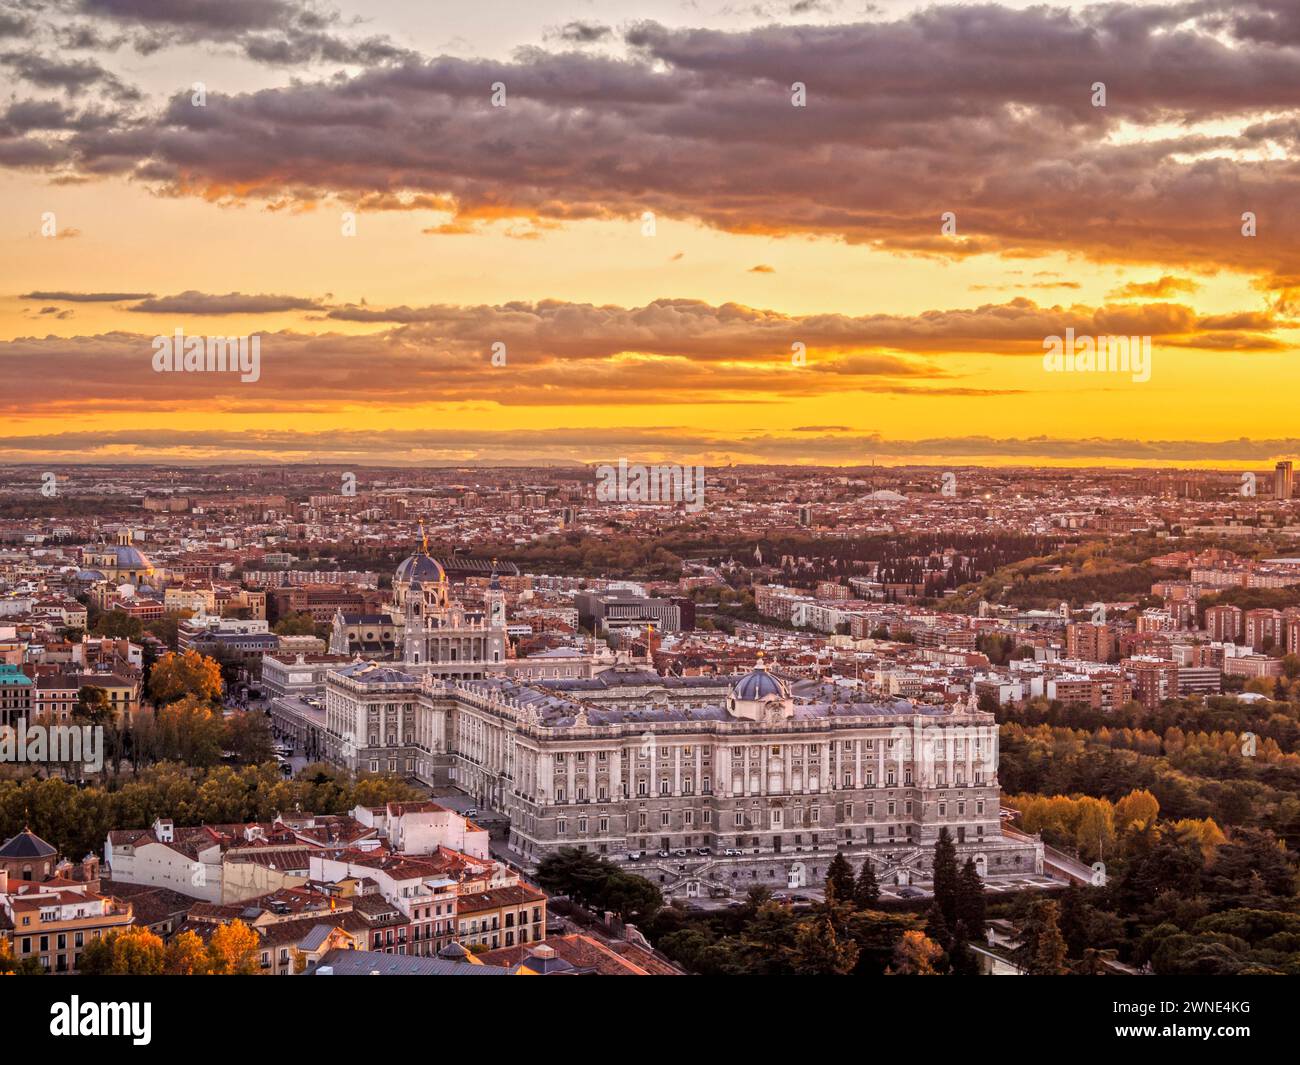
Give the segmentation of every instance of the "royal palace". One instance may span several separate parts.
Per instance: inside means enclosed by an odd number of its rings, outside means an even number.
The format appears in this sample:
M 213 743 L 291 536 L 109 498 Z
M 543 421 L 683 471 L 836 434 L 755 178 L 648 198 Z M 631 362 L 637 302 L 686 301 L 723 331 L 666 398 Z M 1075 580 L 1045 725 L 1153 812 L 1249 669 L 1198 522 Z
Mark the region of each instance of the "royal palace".
M 510 657 L 503 594 L 492 579 L 481 610 L 468 610 L 454 597 L 442 565 L 424 553 L 406 559 L 397 570 L 389 613 L 372 618 L 336 616 L 332 650 L 352 654 L 351 661 L 323 674 L 321 698 L 282 697 L 272 707 L 277 729 L 326 759 L 360 772 L 393 772 L 433 788 L 457 787 L 509 822 L 502 838 L 521 862 L 532 863 L 560 847 L 577 847 L 620 859 L 631 856 L 670 893 L 692 895 L 744 889 L 754 882 L 796 887 L 819 880 L 835 851 L 871 859 L 882 882 L 902 884 L 927 877 L 933 845 L 943 827 L 987 878 L 1042 873 L 1042 844 L 1002 832 L 997 774 L 999 726 L 971 700 L 952 709 L 898 698 L 868 701 L 855 689 L 815 679 L 788 681 L 762 662 L 744 676 L 665 677 L 625 653 L 569 651 L 522 658 Z M 390 639 L 368 639 L 385 623 Z

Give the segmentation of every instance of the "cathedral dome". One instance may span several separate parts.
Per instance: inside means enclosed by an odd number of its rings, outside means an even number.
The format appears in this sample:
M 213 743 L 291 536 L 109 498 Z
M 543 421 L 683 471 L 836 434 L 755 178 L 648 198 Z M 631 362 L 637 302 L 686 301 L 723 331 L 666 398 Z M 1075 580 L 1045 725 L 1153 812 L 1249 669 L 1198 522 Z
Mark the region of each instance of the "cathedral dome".
M 760 659 L 754 670 L 742 677 L 733 687 L 733 697 L 738 700 L 755 701 L 761 700 L 769 696 L 775 696 L 782 699 L 788 698 L 788 690 L 782 681 L 767 671 L 765 663 Z
M 399 582 L 425 582 L 442 583 L 446 581 L 445 571 L 439 562 L 426 554 L 414 554 L 402 561 L 396 571 L 395 580 Z

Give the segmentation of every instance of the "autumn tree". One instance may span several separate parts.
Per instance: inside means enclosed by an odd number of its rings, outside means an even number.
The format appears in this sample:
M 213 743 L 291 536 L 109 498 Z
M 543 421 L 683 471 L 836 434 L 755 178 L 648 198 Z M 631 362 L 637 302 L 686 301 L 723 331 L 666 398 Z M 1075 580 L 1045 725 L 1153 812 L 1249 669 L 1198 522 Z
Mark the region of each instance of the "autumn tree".
M 1160 809 L 1159 802 L 1150 791 L 1143 789 L 1130 792 L 1115 803 L 1114 818 L 1115 826 L 1121 831 L 1150 824 L 1154 824 Z
M 161 657 L 154 666 L 149 679 L 149 689 L 154 700 L 159 703 L 170 703 L 188 695 L 204 702 L 214 703 L 220 700 L 222 693 L 222 682 L 220 666 L 216 661 L 193 650 L 188 650 L 182 653 L 169 652 Z
M 943 950 L 922 932 L 917 930 L 910 930 L 903 933 L 895 947 L 893 963 L 886 971 L 886 975 L 938 975 L 937 965 L 943 954 Z
M 174 936 L 166 945 L 164 961 L 164 971 L 166 975 L 206 975 L 209 970 L 209 958 L 206 947 L 201 938 L 194 931 L 186 930 Z
M 260 940 L 256 932 L 241 920 L 235 920 L 227 924 L 220 925 L 213 933 L 208 944 L 208 960 L 209 972 L 214 975 L 255 975 L 261 972 L 259 961 Z

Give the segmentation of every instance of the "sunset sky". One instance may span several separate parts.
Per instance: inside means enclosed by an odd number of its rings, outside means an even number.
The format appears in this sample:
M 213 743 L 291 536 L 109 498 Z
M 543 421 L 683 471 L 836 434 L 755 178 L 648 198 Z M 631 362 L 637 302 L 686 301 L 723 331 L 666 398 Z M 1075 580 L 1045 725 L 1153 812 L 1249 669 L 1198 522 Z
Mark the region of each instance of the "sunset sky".
M 372 463 L 631 461 L 1256 466 L 1300 454 L 1296 399 L 1300 282 L 1300 2 L 1259 0 L 1069 5 L 707 0 L 308 3 L 303 0 L 0 0 L 0 462 L 357 460 Z M 180 328 L 188 335 L 261 336 L 261 377 L 154 372 L 152 339 Z M 1045 372 L 1043 339 L 1066 332 L 1151 336 L 1152 374 Z M 792 83 L 806 85 L 806 107 L 792 106 Z M 1243 213 L 1253 212 L 1258 235 L 1243 236 Z

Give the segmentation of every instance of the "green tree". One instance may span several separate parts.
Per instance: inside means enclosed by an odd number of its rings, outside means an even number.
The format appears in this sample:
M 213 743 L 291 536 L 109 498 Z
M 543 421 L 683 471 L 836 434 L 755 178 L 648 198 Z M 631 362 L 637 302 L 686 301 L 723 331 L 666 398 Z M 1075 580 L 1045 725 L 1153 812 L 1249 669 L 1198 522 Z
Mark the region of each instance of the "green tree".
M 855 883 L 852 867 L 842 853 L 837 852 L 829 864 L 825 880 L 827 892 L 833 891 L 835 898 L 842 900 L 851 900 L 854 895 Z
M 933 889 L 935 902 L 941 910 L 947 926 L 951 928 L 958 918 L 957 905 L 959 872 L 955 845 L 948 829 L 945 825 L 941 829 L 934 848 Z
M 967 859 L 958 878 L 955 909 L 958 923 L 963 927 L 968 938 L 975 940 L 984 940 L 986 932 L 986 901 L 984 883 L 972 859 Z
M 76 702 L 73 711 L 74 717 L 81 719 L 92 725 L 103 726 L 112 723 L 114 712 L 108 693 L 104 688 L 91 685 L 83 685 L 78 690 Z
M 854 902 L 858 909 L 865 910 L 874 907 L 879 901 L 880 891 L 870 859 L 865 857 L 855 883 L 853 896 Z
M 317 631 L 315 622 L 311 614 L 303 612 L 288 615 L 278 621 L 273 629 L 274 633 L 281 636 L 296 636 L 300 635 L 315 636 Z
M 1014 960 L 1029 975 L 1063 975 L 1066 971 L 1065 964 L 1067 949 L 1058 924 L 1059 910 L 1057 903 L 1052 900 L 1037 900 L 1030 904 L 1027 917 L 1021 924 L 1013 953 Z

